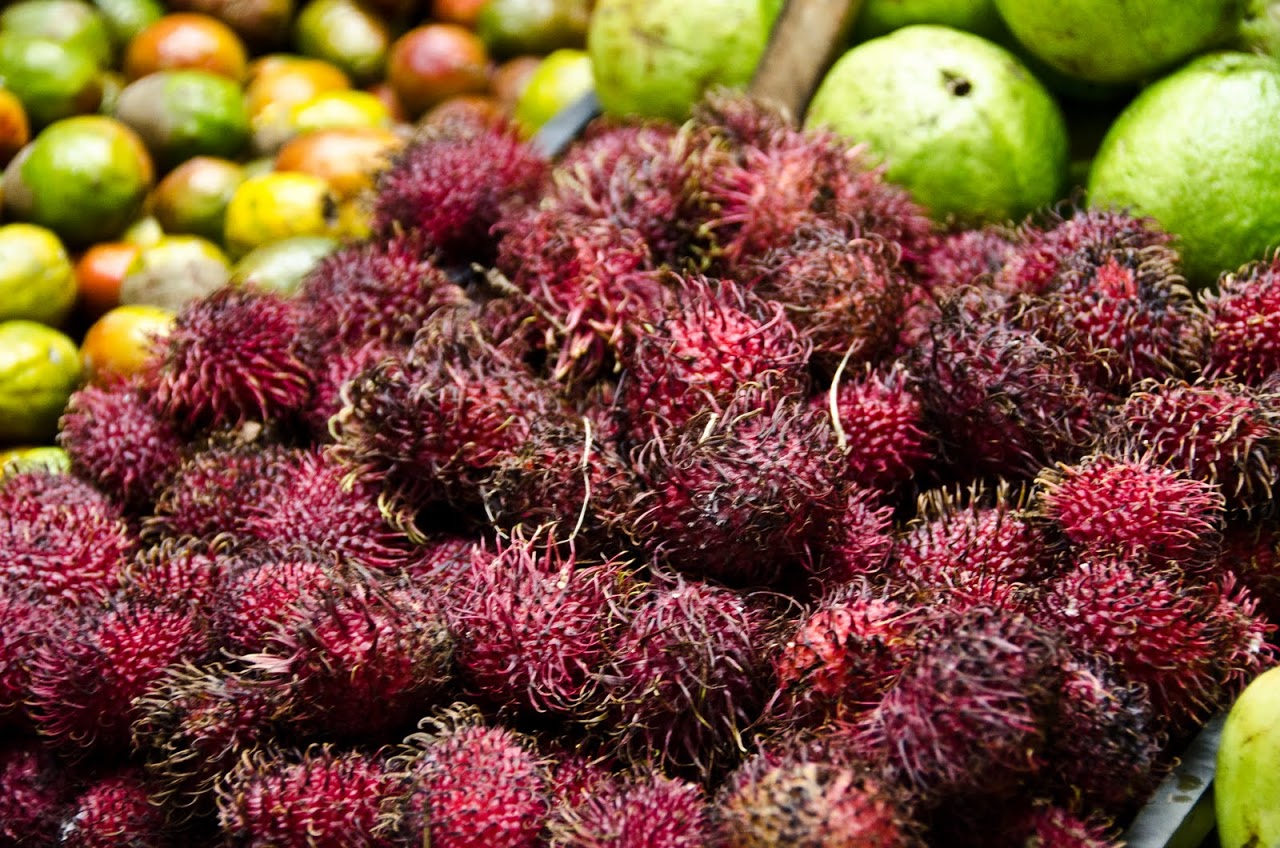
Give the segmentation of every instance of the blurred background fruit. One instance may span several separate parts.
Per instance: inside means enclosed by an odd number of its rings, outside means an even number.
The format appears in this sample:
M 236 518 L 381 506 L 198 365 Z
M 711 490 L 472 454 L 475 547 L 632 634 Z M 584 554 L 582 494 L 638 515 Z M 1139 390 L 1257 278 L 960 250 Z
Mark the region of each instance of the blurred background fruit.
M 52 441 L 57 429 L 58 420 L 70 396 L 80 383 L 81 371 L 79 355 L 74 341 L 64 334 L 43 324 L 24 320 L 0 321 L 0 442 L 39 444 Z
M 388 61 L 388 80 L 410 116 L 415 117 L 444 100 L 455 95 L 484 92 L 489 86 L 490 60 L 484 44 L 472 31 L 453 24 L 430 24 L 412 29 L 399 38 L 392 46 Z
M 166 336 L 172 325 L 173 313 L 162 308 L 148 305 L 123 305 L 112 309 L 100 317 L 86 332 L 79 351 L 79 357 L 86 379 L 101 384 L 140 373 L 152 362 L 156 341 Z
M 324 179 L 339 200 L 349 199 L 372 187 L 375 173 L 389 164 L 395 152 L 402 148 L 404 143 L 400 136 L 387 129 L 355 127 L 323 130 L 302 134 L 288 142 L 280 149 L 275 162 L 276 170 L 309 174 Z
M 30 141 L 30 127 L 22 102 L 10 91 L 0 88 L 0 166 L 6 165 L 20 149 Z
M 214 242 L 193 235 L 166 235 L 154 243 L 141 248 L 121 283 L 120 303 L 126 305 L 147 305 L 175 312 L 191 301 L 205 296 L 227 283 L 230 276 L 230 260 Z
M 113 46 L 106 20 L 93 6 L 80 0 L 21 0 L 8 6 L 0 15 L 0 31 L 10 34 L 50 39 L 67 47 L 85 51 L 102 67 L 110 66 L 113 58 Z
M 313 0 L 297 16 L 294 26 L 294 43 L 301 54 L 330 62 L 345 72 L 357 83 L 368 84 L 378 80 L 383 74 L 392 38 L 390 28 L 383 19 L 355 0 Z
M 226 77 L 238 83 L 246 75 L 248 59 L 247 49 L 238 35 L 218 19 L 196 13 L 175 13 L 161 18 L 148 26 L 129 42 L 125 55 L 123 69 L 129 80 L 136 80 L 151 73 L 167 70 L 199 70 Z
M 244 178 L 243 168 L 235 162 L 217 157 L 197 156 L 187 160 L 170 172 L 160 181 L 151 195 L 150 210 L 165 232 L 196 235 L 215 241 L 220 240 L 223 232 L 226 208 L 235 190 Z
M 865 0 L 855 22 L 852 39 L 859 42 L 883 35 L 906 26 L 918 24 L 934 24 L 947 26 L 994 39 L 1007 35 L 1007 30 L 993 0 Z
M 130 41 L 147 27 L 165 14 L 165 6 L 158 0 L 93 0 L 93 5 L 102 14 L 114 47 L 118 51 L 122 51 Z
M 234 285 L 251 285 L 289 295 L 294 294 L 304 278 L 320 260 L 338 248 L 340 243 L 335 239 L 322 236 L 296 236 L 275 241 L 252 250 L 238 261 L 232 269 L 230 282 Z
M 223 241 L 232 257 L 240 257 L 257 247 L 287 237 L 303 235 L 330 235 L 336 228 L 336 200 L 325 180 L 309 174 L 281 172 L 250 177 L 238 186 L 227 208 Z
M 160 168 L 167 170 L 194 156 L 235 157 L 247 146 L 250 133 L 249 115 L 238 83 L 219 75 L 197 70 L 158 71 L 132 83 L 121 92 L 115 111 L 116 117 L 134 129 L 143 140 Z
M 591 14 L 591 3 L 586 0 L 488 0 L 479 10 L 475 23 L 477 33 L 492 54 L 500 58 L 508 58 L 523 54 L 544 54 L 563 48 L 579 48 L 584 47 Z
M 0 227 L 0 320 L 24 319 L 56 326 L 61 324 L 70 312 L 76 298 L 76 280 L 69 257 L 58 237 L 48 229 L 28 224 L 14 223 Z
M 526 134 L 532 134 L 561 110 L 578 99 L 593 88 L 592 68 L 590 58 L 584 51 L 572 49 L 560 49 L 548 55 L 529 76 L 515 104 L 514 113 L 515 120 Z
M 50 473 L 67 473 L 70 469 L 70 456 L 64 449 L 54 446 L 12 448 L 0 451 L 0 480 L 12 475 L 32 471 L 46 471 Z
M 75 266 L 75 274 L 79 304 L 91 318 L 96 318 L 119 304 L 121 286 L 124 278 L 139 252 L 139 246 L 128 242 L 118 241 L 97 243 L 83 253 Z
M 289 31 L 289 25 L 295 10 L 293 0 L 171 0 L 170 6 L 179 10 L 200 12 L 219 19 L 233 29 L 254 49 L 263 50 L 279 46 L 284 42 Z
M 88 50 L 44 38 L 0 32 L 0 86 L 12 92 L 21 101 L 33 128 L 40 129 L 57 120 L 92 111 L 98 107 L 102 96 L 99 64 Z

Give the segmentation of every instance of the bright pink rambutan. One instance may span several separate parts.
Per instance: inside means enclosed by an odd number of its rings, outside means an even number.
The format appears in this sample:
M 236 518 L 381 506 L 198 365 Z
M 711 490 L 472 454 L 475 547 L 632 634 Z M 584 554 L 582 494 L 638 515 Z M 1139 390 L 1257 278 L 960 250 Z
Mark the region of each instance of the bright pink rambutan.
M 704 411 L 639 448 L 632 456 L 643 491 L 633 505 L 628 528 L 636 543 L 683 572 L 740 585 L 772 582 L 791 563 L 799 560 L 816 540 L 824 539 L 847 501 L 839 482 L 838 457 L 830 421 L 799 398 L 779 396 L 763 386 L 746 385 L 725 404 L 722 412 Z
M 375 835 L 381 804 L 393 785 L 380 755 L 356 752 L 340 753 L 327 747 L 313 746 L 304 751 L 271 749 L 246 752 L 237 764 L 220 779 L 216 788 L 218 819 L 225 839 L 245 848 L 378 848 L 388 843 Z
M 556 356 L 551 370 L 553 378 L 589 381 L 608 368 L 625 335 L 642 323 L 654 321 L 663 311 L 669 295 L 661 274 L 656 272 L 647 244 L 638 232 L 623 228 L 606 219 L 593 219 L 552 207 L 528 211 L 499 225 L 504 230 L 497 258 L 497 267 L 534 306 L 548 337 L 547 346 Z
M 1095 453 L 1078 464 L 1044 470 L 1037 480 L 1039 509 L 1078 550 L 1086 553 L 1112 551 L 1127 560 L 1146 560 L 1158 567 L 1172 565 L 1193 569 L 1213 556 L 1223 519 L 1224 502 L 1219 488 L 1173 468 L 1140 459 L 1125 459 Z
M 411 585 L 428 590 L 438 588 L 448 591 L 469 572 L 474 553 L 484 545 L 484 541 L 478 538 L 450 533 L 440 533 L 427 536 L 415 550 L 412 558 L 405 566 L 404 573 Z
M 761 378 L 768 372 L 776 372 L 775 382 L 784 387 L 804 388 L 807 378 L 805 371 L 811 348 L 787 318 L 781 304 L 767 304 L 732 282 L 693 277 L 684 281 L 676 295 L 676 305 L 661 320 L 620 353 L 620 361 L 624 371 L 619 391 L 619 403 L 629 437 L 638 444 L 665 430 L 680 426 L 706 407 L 717 411 L 742 384 Z
M 231 559 L 214 545 L 195 539 L 182 540 L 164 539 L 138 553 L 125 569 L 122 578 L 123 596 L 128 600 L 154 605 L 189 609 L 207 618 L 211 615 L 221 590 Z
M 866 750 L 877 752 L 898 780 L 932 802 L 975 792 L 994 797 L 1014 790 L 1043 767 L 1048 718 L 1060 687 L 1061 647 L 1055 635 L 1035 625 L 1028 617 L 1012 613 L 975 608 L 932 626 L 938 636 L 922 647 L 873 711 L 861 722 L 859 732 Z
M 59 443 L 69 454 L 74 472 L 88 478 L 121 503 L 139 511 L 147 507 L 177 468 L 183 457 L 185 442 L 171 422 L 157 413 L 149 402 L 146 390 L 137 382 L 120 382 L 110 386 L 84 386 L 72 396 L 60 421 Z
M 463 680 L 474 693 L 497 705 L 535 711 L 568 714 L 584 699 L 593 675 L 605 656 L 607 641 L 617 623 L 614 610 L 626 585 L 626 573 L 618 561 L 583 568 L 570 553 L 562 554 L 554 537 L 518 534 L 495 550 L 476 549 L 461 589 L 453 593 L 447 605 L 449 624 L 457 639 L 456 661 Z
M 915 650 L 915 617 L 907 607 L 856 585 L 827 599 L 797 622 L 784 638 L 780 651 L 773 659 L 778 686 L 771 711 L 788 724 L 810 724 L 832 719 L 849 720 L 874 706 L 910 660 Z
M 302 314 L 295 303 L 276 293 L 248 287 L 227 286 L 186 306 L 178 315 L 161 349 L 161 366 L 154 401 L 160 412 L 189 430 L 206 425 L 235 426 L 248 421 L 263 421 L 285 417 L 301 410 L 311 397 L 311 374 L 298 353 L 297 338 Z
M 1280 474 L 1280 394 L 1266 386 L 1254 389 L 1226 379 L 1191 383 L 1179 380 L 1141 384 L 1118 411 L 1107 442 L 1122 449 L 1129 446 L 1149 455 L 1153 461 L 1187 472 L 1193 478 L 1220 485 L 1229 508 L 1251 509 L 1269 503 Z
M 669 771 L 684 769 L 705 777 L 733 764 L 743 749 L 741 737 L 746 727 L 758 717 L 764 704 L 769 673 L 765 660 L 764 613 L 743 594 L 709 584 L 673 579 L 651 586 L 623 609 L 624 623 L 612 643 L 602 671 L 598 714 L 588 719 L 624 759 L 634 762 L 650 759 Z
M 402 794 L 390 804 L 397 834 L 408 845 L 430 845 L 434 848 L 536 848 L 550 810 L 549 783 L 545 762 L 535 754 L 527 739 L 506 728 L 478 724 L 473 714 L 465 711 L 461 720 L 451 716 L 424 721 L 427 731 L 408 738 L 400 762 L 403 769 Z
M 0 748 L 0 845 L 8 846 L 37 845 L 56 845 L 59 833 L 60 818 L 73 796 L 71 776 L 64 765 L 45 746 L 29 741 L 6 740 L 6 744 Z
M 337 461 L 328 451 L 313 449 L 296 453 L 279 471 L 281 481 L 272 500 L 247 505 L 242 535 L 269 545 L 302 544 L 326 549 L 365 566 L 382 569 L 399 568 L 411 558 L 411 545 L 405 534 L 388 526 L 379 505 L 383 487 L 377 481 L 352 472 Z
M 112 518 L 122 517 L 121 506 L 101 490 L 89 482 L 75 475 L 39 470 L 21 472 L 0 478 L 0 513 L 16 518 L 20 517 L 30 519 L 51 508 L 64 507 L 91 507 L 95 511 Z
M 646 848 L 703 848 L 710 839 L 710 824 L 706 800 L 701 788 L 695 784 L 654 773 L 641 779 L 615 779 L 606 783 L 590 796 L 575 806 L 558 808 L 550 823 L 550 845 L 554 848 Z
M 584 802 L 611 784 L 616 778 L 606 761 L 591 759 L 581 754 L 566 752 L 555 742 L 550 742 L 545 747 L 553 760 L 550 769 L 550 792 L 558 814 L 562 808 L 571 808 Z
M 1226 274 L 1219 280 L 1216 292 L 1207 290 L 1201 294 L 1209 320 L 1209 348 L 1205 372 L 1209 377 L 1234 379 L 1243 384 L 1257 386 L 1280 369 L 1280 271 L 1280 252 L 1268 262 L 1251 263 L 1235 273 Z
M 212 621 L 214 633 L 222 646 L 236 653 L 250 653 L 262 650 L 270 636 L 279 628 L 290 628 L 303 614 L 300 606 L 332 588 L 342 578 L 340 561 L 334 554 L 312 547 L 299 545 L 255 548 L 243 552 L 226 565 L 226 572 L 215 600 Z
M 811 567 L 818 586 L 837 586 L 855 579 L 877 575 L 884 571 L 889 562 L 894 545 L 893 528 L 893 507 L 882 503 L 879 492 L 850 483 L 845 488 L 845 506 L 833 517 L 830 529 L 825 539 L 819 539 Z
M 848 463 L 845 476 L 851 483 L 888 492 L 896 490 L 921 472 L 933 456 L 933 438 L 924 419 L 924 409 L 914 380 L 902 365 L 894 364 L 878 368 L 867 367 L 862 373 L 841 381 L 834 397 L 834 411 L 830 391 L 812 396 L 811 403 L 839 422 L 838 433 L 843 435 L 842 451 Z
M 288 713 L 291 692 L 274 681 L 261 680 L 231 670 L 220 664 L 201 666 L 182 664 L 170 666 L 135 703 L 136 718 L 132 726 L 133 743 L 152 780 L 152 795 L 175 820 L 186 814 L 204 814 L 212 811 L 212 792 L 217 776 L 230 771 L 247 751 L 281 734 L 280 727 Z
M 117 602 L 103 609 L 83 610 L 57 638 L 43 639 L 31 658 L 28 710 L 39 732 L 56 745 L 73 753 L 89 749 L 104 752 L 118 752 L 128 747 L 130 726 L 137 713 L 132 703 L 172 664 L 200 659 L 209 653 L 211 647 L 204 621 L 190 612 L 135 603 Z
M 389 168 L 379 175 L 373 209 L 374 233 L 385 240 L 402 230 L 422 239 L 424 247 L 438 250 L 452 262 L 483 261 L 493 255 L 491 229 L 509 208 L 534 201 L 544 187 L 549 165 L 531 146 L 521 140 L 514 126 L 504 124 L 487 127 L 476 127 L 460 132 L 423 132 L 403 150 Z
M 775 763 L 758 756 L 729 778 L 716 799 L 715 810 L 717 845 L 726 848 L 820 848 L 855 845 L 870 848 L 913 848 L 923 844 L 901 790 L 851 766 L 800 758 L 789 758 Z
M 127 767 L 94 780 L 79 793 L 64 816 L 60 832 L 61 844 L 81 848 L 166 848 L 173 844 L 174 835 L 166 819 L 166 811 L 150 802 L 149 787 L 141 770 L 135 767 Z

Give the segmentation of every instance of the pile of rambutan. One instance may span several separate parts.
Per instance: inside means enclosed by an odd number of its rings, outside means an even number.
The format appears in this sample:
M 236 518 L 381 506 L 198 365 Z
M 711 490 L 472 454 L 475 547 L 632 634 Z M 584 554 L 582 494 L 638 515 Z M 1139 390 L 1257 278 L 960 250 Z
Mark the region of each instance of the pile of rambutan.
M 1280 454 L 1280 259 L 1243 268 L 1199 296 L 1184 286 L 1172 241 L 1148 220 L 1069 207 L 1007 227 L 951 232 L 935 224 L 852 145 L 738 97 L 714 94 L 683 127 L 602 122 L 552 162 L 500 125 L 448 125 L 413 140 L 378 182 L 376 236 L 325 258 L 292 298 L 250 287 L 224 289 L 186 307 L 142 377 L 80 390 L 60 430 L 72 471 L 11 473 L 0 493 L 0 846 L 423 846 L 435 848 L 786 846 L 1111 846 L 1199 727 L 1277 658 L 1271 614 L 1280 611 L 1280 530 L 1275 523 Z

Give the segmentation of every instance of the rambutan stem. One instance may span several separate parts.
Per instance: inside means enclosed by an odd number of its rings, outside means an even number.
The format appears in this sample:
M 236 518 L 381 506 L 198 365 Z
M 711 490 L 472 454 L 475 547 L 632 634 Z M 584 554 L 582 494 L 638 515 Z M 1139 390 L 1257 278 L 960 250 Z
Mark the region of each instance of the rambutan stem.
M 853 354 L 863 340 L 856 338 L 851 341 L 834 374 L 828 394 L 828 403 L 838 448 L 843 451 L 847 446 L 846 434 L 842 425 L 838 402 L 838 392 L 842 376 Z
M 582 459 L 582 471 L 584 482 L 584 496 L 575 527 L 568 538 L 570 542 L 574 540 L 584 523 L 591 497 L 590 464 L 590 454 L 593 444 L 593 433 L 590 419 L 584 416 L 585 438 Z

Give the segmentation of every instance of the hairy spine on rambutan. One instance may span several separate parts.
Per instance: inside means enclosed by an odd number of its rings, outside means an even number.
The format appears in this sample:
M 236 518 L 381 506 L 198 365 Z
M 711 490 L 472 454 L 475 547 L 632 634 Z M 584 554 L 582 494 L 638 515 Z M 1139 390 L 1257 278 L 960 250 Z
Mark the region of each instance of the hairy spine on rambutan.
M 0 478 L 0 513 L 16 518 L 30 519 L 52 507 L 91 507 L 109 517 L 118 518 L 122 516 L 121 506 L 101 490 L 82 478 L 69 474 L 40 469 L 7 474 Z
M 310 599 L 318 597 L 341 580 L 344 574 L 343 562 L 331 552 L 305 545 L 263 546 L 242 551 L 227 563 L 227 570 L 214 601 L 212 621 L 214 634 L 222 647 L 239 654 L 260 651 L 276 629 L 291 627 L 302 614 L 301 606 Z
M 181 463 L 186 445 L 173 423 L 158 414 L 151 405 L 140 380 L 105 386 L 84 386 L 72 396 L 60 421 L 58 443 L 70 454 L 73 471 L 92 480 L 121 503 L 136 511 L 144 511 Z
M 213 608 L 219 596 L 231 560 L 221 544 L 208 543 L 197 539 L 164 539 L 139 552 L 123 571 L 121 583 L 122 598 L 151 605 L 189 609 L 206 619 L 213 615 Z
M 44 631 L 57 622 L 57 616 L 35 596 L 10 586 L 0 585 L 0 729 L 12 723 L 23 723 L 21 708 L 29 693 L 29 663 Z
M 1083 816 L 1066 808 L 1046 804 L 1037 806 L 1021 820 L 1015 830 L 1020 840 L 1021 848 L 1122 848 L 1126 843 L 1115 837 L 1116 828 L 1107 820 L 1099 815 Z
M 894 544 L 893 527 L 893 507 L 884 503 L 880 492 L 853 484 L 844 485 L 845 505 L 835 515 L 826 538 L 817 538 L 813 559 L 809 561 L 811 582 L 819 594 L 826 588 L 844 585 L 852 581 L 882 574 L 890 564 Z
M 990 284 L 992 278 L 1004 265 L 1018 240 L 1018 234 L 1004 226 L 992 225 L 980 229 L 959 231 L 940 237 L 917 267 L 917 276 L 924 288 L 937 298 L 943 298 L 962 288 L 972 285 Z
M 60 831 L 60 844 L 80 848 L 164 848 L 172 844 L 175 835 L 168 823 L 165 810 L 150 803 L 150 788 L 141 769 L 127 767 L 97 779 L 82 790 L 64 816 Z
M 0 844 L 7 846 L 36 845 L 56 845 L 59 833 L 60 817 L 73 797 L 72 773 L 48 748 L 33 741 L 12 739 L 0 747 Z
M 1224 532 L 1222 542 L 1213 568 L 1216 573 L 1232 571 L 1257 601 L 1259 609 L 1269 621 L 1280 621 L 1280 528 L 1267 523 L 1250 522 L 1229 524 Z
M 628 530 L 637 544 L 681 571 L 738 585 L 770 583 L 827 535 L 847 501 L 839 481 L 838 454 L 830 421 L 798 398 L 778 394 L 772 386 L 751 384 L 743 385 L 719 411 L 705 411 L 635 450 L 632 457 L 642 491 L 632 506 Z
M 295 304 L 276 293 L 248 287 L 226 287 L 190 304 L 179 313 L 161 349 L 160 373 L 153 401 L 161 412 L 187 430 L 209 425 L 234 427 L 247 421 L 265 421 L 286 417 L 302 410 L 311 395 L 311 374 L 297 350 L 297 337 L 301 316 Z
M 1267 262 L 1250 263 L 1236 272 L 1222 275 L 1215 291 L 1208 289 L 1200 294 L 1208 315 L 1209 329 L 1209 347 L 1205 371 L 1209 377 L 1234 379 L 1246 385 L 1258 386 L 1280 370 L 1280 301 L 1280 251 Z
M 699 785 L 657 773 L 635 778 L 616 778 L 606 782 L 578 804 L 558 806 L 549 823 L 549 844 L 553 848 L 701 848 L 707 845 L 710 837 L 710 825 L 706 799 Z

